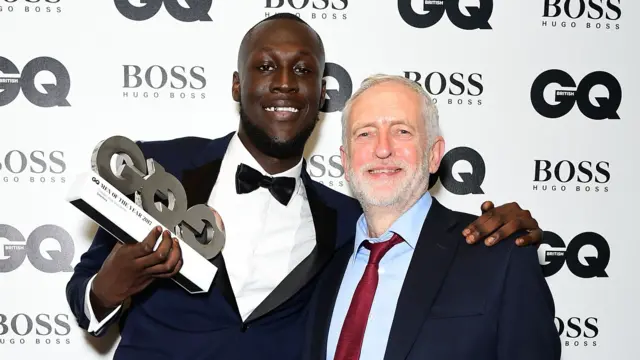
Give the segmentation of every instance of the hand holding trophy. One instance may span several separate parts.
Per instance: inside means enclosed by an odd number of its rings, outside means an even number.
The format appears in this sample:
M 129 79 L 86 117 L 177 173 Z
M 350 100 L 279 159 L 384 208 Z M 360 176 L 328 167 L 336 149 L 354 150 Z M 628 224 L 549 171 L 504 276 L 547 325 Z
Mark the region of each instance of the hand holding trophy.
M 181 183 L 153 159 L 145 159 L 143 152 L 133 141 L 121 136 L 113 136 L 99 143 L 94 150 L 92 158 L 92 171 L 79 176 L 71 189 L 68 200 L 121 242 L 113 249 L 93 283 L 94 292 L 103 306 L 108 308 L 146 287 L 155 278 L 171 278 L 189 293 L 201 293 L 209 290 L 217 269 L 210 261 L 221 252 L 225 242 L 224 226 L 220 215 L 205 204 L 197 204 L 188 209 L 186 193 Z M 113 169 L 112 162 L 116 156 L 120 158 Z

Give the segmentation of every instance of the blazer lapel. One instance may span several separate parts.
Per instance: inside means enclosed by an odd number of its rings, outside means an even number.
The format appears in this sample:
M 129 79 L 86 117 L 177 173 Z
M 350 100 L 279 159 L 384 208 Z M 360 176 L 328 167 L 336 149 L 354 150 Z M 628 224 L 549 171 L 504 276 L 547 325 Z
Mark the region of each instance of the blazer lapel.
M 406 358 L 428 314 L 451 264 L 457 249 L 459 241 L 452 240 L 449 231 L 457 222 L 454 216 L 434 198 L 431 207 L 423 225 L 398 301 L 385 354 L 384 360 L 397 360 Z
M 305 187 L 313 219 L 316 236 L 316 245 L 311 253 L 296 267 L 285 278 L 265 299 L 253 312 L 245 322 L 254 321 L 265 315 L 279 306 L 289 299 L 295 294 L 315 276 L 326 264 L 332 256 L 335 250 L 336 232 L 336 211 L 325 204 L 314 189 L 312 180 L 306 170 L 306 160 L 303 164 L 301 176 Z
M 232 133 L 219 140 L 221 142 L 216 141 L 215 145 L 209 154 L 205 154 L 204 157 L 215 158 L 207 162 L 194 168 L 183 170 L 181 184 L 182 182 L 187 198 L 188 208 L 200 204 L 206 204 L 208 201 L 219 174 L 222 160 L 232 134 Z M 222 254 L 221 253 L 210 261 L 218 268 L 218 270 L 214 279 L 214 285 L 222 294 L 231 307 L 235 314 L 240 318 L 239 312 Z
M 336 253 L 327 269 L 322 275 L 322 279 L 316 291 L 315 307 L 312 308 L 312 326 L 310 336 L 309 360 L 325 360 L 326 356 L 328 332 L 336 300 L 346 268 L 353 253 L 353 241 L 349 241 L 345 246 Z
M 187 169 L 183 171 L 181 182 L 185 190 L 187 196 L 188 208 L 200 204 L 206 204 L 208 201 L 220 171 L 222 161 L 222 157 L 211 161 L 203 165 L 193 169 Z

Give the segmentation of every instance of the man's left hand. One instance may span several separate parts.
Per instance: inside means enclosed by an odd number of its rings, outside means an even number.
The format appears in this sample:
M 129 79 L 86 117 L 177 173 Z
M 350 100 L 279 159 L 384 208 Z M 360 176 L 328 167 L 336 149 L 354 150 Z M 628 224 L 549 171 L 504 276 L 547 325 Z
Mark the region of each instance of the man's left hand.
M 487 201 L 482 204 L 481 209 L 483 213 L 478 219 L 465 228 L 462 234 L 466 237 L 467 243 L 472 244 L 476 243 L 484 239 L 485 245 L 491 246 L 520 230 L 527 230 L 527 234 L 516 239 L 517 246 L 524 246 L 541 243 L 543 231 L 538 227 L 537 221 L 533 218 L 528 210 L 524 210 L 515 202 L 505 204 L 496 208 L 491 201 Z

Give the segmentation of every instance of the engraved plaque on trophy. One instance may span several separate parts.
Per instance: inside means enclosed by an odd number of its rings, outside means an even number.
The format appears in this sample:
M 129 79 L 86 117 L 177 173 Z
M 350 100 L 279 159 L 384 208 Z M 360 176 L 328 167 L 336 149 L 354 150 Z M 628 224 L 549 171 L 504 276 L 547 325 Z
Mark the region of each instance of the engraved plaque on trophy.
M 120 136 L 113 136 L 99 143 L 94 150 L 92 157 L 92 171 L 79 175 L 70 190 L 67 200 L 97 223 L 101 227 L 122 242 L 129 244 L 141 242 L 156 225 L 170 231 L 172 236 L 179 239 L 182 254 L 183 264 L 178 274 L 172 278 L 178 284 L 191 294 L 208 292 L 218 269 L 209 261 L 221 252 L 225 242 L 225 233 L 218 227 L 213 210 L 205 204 L 199 204 L 187 209 L 187 197 L 182 184 L 153 159 L 145 159 L 143 152 L 133 140 Z M 161 236 L 156 243 L 155 251 L 161 240 Z

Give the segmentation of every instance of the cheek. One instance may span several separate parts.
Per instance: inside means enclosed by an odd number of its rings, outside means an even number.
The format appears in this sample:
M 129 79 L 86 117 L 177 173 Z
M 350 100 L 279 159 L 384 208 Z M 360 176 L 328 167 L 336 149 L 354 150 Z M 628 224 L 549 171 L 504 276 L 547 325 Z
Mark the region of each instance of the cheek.
M 351 165 L 354 170 L 358 170 L 362 166 L 367 164 L 374 160 L 374 148 L 371 146 L 363 144 L 352 144 L 351 148 L 352 154 L 351 161 Z
M 269 91 L 268 81 L 260 81 L 260 79 L 255 79 L 255 77 L 250 75 L 245 80 L 242 84 L 242 91 L 241 91 L 243 98 L 248 99 L 252 99 L 252 101 L 261 97 L 261 96 Z
M 420 158 L 418 150 L 414 145 L 404 144 L 400 144 L 395 147 L 395 157 L 404 161 L 410 164 L 415 165 L 420 161 Z
M 299 83 L 300 88 L 299 91 L 306 96 L 305 98 L 309 99 L 311 108 L 315 106 L 315 104 L 319 104 L 321 100 L 321 83 Z

